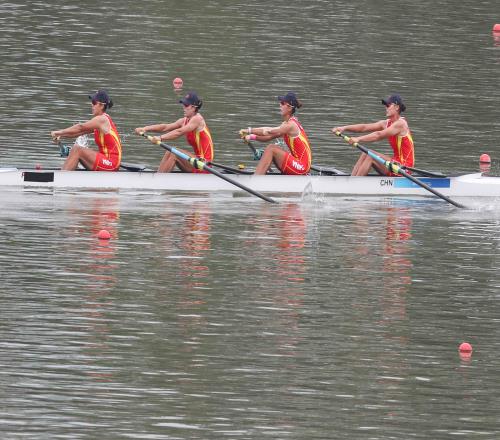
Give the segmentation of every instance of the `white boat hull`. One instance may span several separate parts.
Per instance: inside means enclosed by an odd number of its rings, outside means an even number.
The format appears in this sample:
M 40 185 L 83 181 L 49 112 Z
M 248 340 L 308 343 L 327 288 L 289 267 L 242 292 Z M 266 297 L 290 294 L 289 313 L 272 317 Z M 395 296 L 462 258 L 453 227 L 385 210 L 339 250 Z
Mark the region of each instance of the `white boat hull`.
M 94 189 L 128 189 L 178 191 L 218 192 L 222 191 L 239 192 L 243 190 L 214 175 L 208 174 L 133 172 L 122 171 L 116 172 L 69 171 L 53 170 L 34 170 L 5 168 L 0 170 L 0 186 L 9 187 L 38 187 Z M 258 192 L 280 194 L 300 194 L 307 192 L 336 195 L 416 196 L 433 196 L 431 193 L 403 177 L 385 177 L 373 176 L 361 177 L 316 175 L 302 176 L 269 175 L 263 176 L 227 174 L 228 177 Z M 478 173 L 454 177 L 440 178 L 419 178 L 425 183 L 448 197 L 500 197 L 500 177 L 488 177 Z

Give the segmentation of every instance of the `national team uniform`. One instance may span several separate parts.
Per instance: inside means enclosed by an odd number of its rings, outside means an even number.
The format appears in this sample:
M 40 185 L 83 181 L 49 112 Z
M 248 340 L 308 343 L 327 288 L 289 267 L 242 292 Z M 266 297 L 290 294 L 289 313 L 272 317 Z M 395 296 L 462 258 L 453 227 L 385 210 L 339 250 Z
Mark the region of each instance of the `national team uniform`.
M 388 140 L 393 150 L 393 155 L 392 160 L 397 162 L 401 165 L 412 167 L 414 166 L 414 145 L 412 136 L 409 130 L 407 136 L 392 136 L 388 138 Z M 390 127 L 393 123 L 388 119 L 386 127 Z M 398 175 L 391 172 L 389 175 Z
M 195 156 L 200 159 L 206 162 L 208 161 L 212 161 L 214 157 L 214 148 L 212 138 L 210 132 L 208 128 L 205 123 L 205 128 L 201 131 L 194 130 L 185 134 L 187 142 L 191 145 L 194 151 Z M 206 170 L 193 169 L 193 173 L 208 173 Z M 189 122 L 188 118 L 184 118 L 183 126 Z
M 104 113 L 110 124 L 111 131 L 106 134 L 97 129 L 94 130 L 94 138 L 95 142 L 99 148 L 99 152 L 97 152 L 95 161 L 92 170 L 97 171 L 115 171 L 119 169 L 121 161 L 122 149 L 120 138 L 115 125 L 111 118 L 108 114 Z
M 312 156 L 311 149 L 308 138 L 301 124 L 295 117 L 291 117 L 289 120 L 296 124 L 300 131 L 299 135 L 295 137 L 292 137 L 286 134 L 282 137 L 290 150 L 285 159 L 282 166 L 281 171 L 283 174 L 292 175 L 298 175 L 307 174 L 311 168 Z

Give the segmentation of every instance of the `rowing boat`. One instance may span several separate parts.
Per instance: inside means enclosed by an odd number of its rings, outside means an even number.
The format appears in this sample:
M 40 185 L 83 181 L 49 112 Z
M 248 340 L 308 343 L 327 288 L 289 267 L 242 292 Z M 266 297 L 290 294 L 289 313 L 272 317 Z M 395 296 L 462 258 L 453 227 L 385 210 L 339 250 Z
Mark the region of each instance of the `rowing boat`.
M 241 189 L 214 175 L 208 174 L 194 174 L 177 172 L 169 173 L 156 173 L 152 171 L 125 171 L 109 172 L 45 170 L 14 168 L 0 168 L 0 187 L 35 187 L 89 189 L 111 189 L 116 190 L 125 189 L 206 192 L 241 192 Z M 430 196 L 429 192 L 404 177 L 394 177 L 376 176 L 354 177 L 347 175 L 326 175 L 318 174 L 303 176 L 289 176 L 277 174 L 270 174 L 263 176 L 244 174 L 230 174 L 231 179 L 259 192 L 279 194 L 301 194 L 306 191 L 328 195 L 423 196 Z M 423 177 L 418 179 L 448 197 L 500 197 L 500 177 L 492 177 L 477 173 L 450 177 Z

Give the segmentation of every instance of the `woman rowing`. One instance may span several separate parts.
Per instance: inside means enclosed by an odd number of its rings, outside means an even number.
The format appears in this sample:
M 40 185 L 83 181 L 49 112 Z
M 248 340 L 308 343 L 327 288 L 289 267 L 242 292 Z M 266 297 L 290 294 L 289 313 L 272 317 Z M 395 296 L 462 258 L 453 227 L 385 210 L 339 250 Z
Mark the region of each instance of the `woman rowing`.
M 414 145 L 412 136 L 406 119 L 400 115 L 406 108 L 400 95 L 395 94 L 382 101 L 386 108 L 386 119 L 373 123 L 348 125 L 336 127 L 332 129 L 333 133 L 346 131 L 357 132 L 371 132 L 358 137 L 351 137 L 349 142 L 352 144 L 356 143 L 371 142 L 377 141 L 381 139 L 388 139 L 390 145 L 393 151 L 392 157 L 383 154 L 375 153 L 387 161 L 394 161 L 401 165 L 412 167 L 414 166 Z M 372 167 L 381 174 L 386 175 L 396 175 L 365 153 L 362 153 L 355 165 L 351 174 L 353 176 L 366 176 Z
M 94 133 L 95 142 L 99 148 L 97 152 L 89 148 L 75 144 L 71 149 L 67 158 L 62 167 L 62 170 L 75 170 L 80 162 L 87 170 L 100 171 L 115 171 L 119 169 L 122 155 L 122 147 L 120 137 L 113 121 L 105 111 L 113 106 L 113 102 L 106 91 L 101 89 L 94 94 L 88 96 L 91 101 L 93 118 L 88 121 L 83 123 L 79 123 L 65 129 L 52 131 L 51 135 L 55 142 L 59 142 L 61 137 L 74 138 L 86 134 Z
M 255 171 L 255 174 L 266 174 L 273 162 L 283 174 L 294 175 L 298 175 L 307 174 L 310 170 L 312 159 L 311 149 L 308 138 L 302 126 L 294 114 L 302 105 L 293 92 L 289 92 L 284 96 L 279 96 L 280 110 L 283 121 L 278 127 L 265 127 L 244 129 L 240 130 L 240 135 L 244 141 L 249 142 L 253 140 L 264 142 L 282 137 L 289 149 L 289 152 L 284 150 L 277 144 L 269 144 L 265 149 Z
M 185 134 L 187 142 L 193 147 L 194 154 L 179 149 L 190 156 L 199 158 L 206 162 L 212 161 L 214 156 L 214 148 L 212 138 L 203 116 L 199 113 L 202 103 L 195 92 L 191 91 L 178 102 L 184 105 L 184 117 L 172 123 L 163 123 L 136 128 L 135 131 L 139 135 L 148 131 L 159 132 L 163 132 L 164 134 L 152 137 L 151 142 L 156 144 L 159 141 L 174 140 Z M 164 155 L 159 165 L 158 172 L 171 172 L 176 165 L 180 169 L 185 172 L 200 173 L 206 173 L 206 171 L 194 168 L 188 161 L 177 156 L 168 151 Z

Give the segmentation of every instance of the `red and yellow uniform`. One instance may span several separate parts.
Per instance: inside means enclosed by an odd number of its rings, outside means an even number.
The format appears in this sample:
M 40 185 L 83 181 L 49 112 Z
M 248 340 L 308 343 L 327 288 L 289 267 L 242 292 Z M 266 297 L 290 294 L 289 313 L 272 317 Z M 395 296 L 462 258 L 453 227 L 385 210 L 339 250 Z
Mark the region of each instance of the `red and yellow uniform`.
M 116 127 L 110 116 L 108 114 L 104 113 L 110 124 L 111 131 L 106 134 L 97 129 L 94 130 L 94 139 L 99 148 L 92 170 L 97 171 L 114 171 L 118 170 L 121 162 L 122 148 L 120 138 Z
M 393 155 L 392 159 L 402 165 L 413 167 L 414 165 L 414 145 L 412 136 L 410 130 L 406 136 L 392 136 L 388 138 L 388 140 L 393 150 Z M 387 127 L 390 127 L 392 123 L 390 120 L 387 120 Z
M 212 138 L 209 130 L 207 126 L 205 125 L 204 129 L 200 131 L 193 130 L 193 131 L 186 133 L 186 138 L 187 142 L 191 145 L 194 151 L 195 156 L 205 161 L 212 161 L 214 156 L 214 148 Z M 193 173 L 207 173 L 207 171 L 195 169 L 194 168 Z M 185 118 L 183 125 L 186 125 L 188 122 L 188 118 Z
M 281 172 L 284 174 L 293 175 L 298 175 L 307 174 L 311 168 L 312 156 L 311 149 L 308 138 L 301 124 L 295 117 L 291 117 L 289 120 L 296 124 L 300 131 L 299 135 L 295 137 L 292 137 L 286 134 L 282 137 L 290 150 L 282 166 Z

